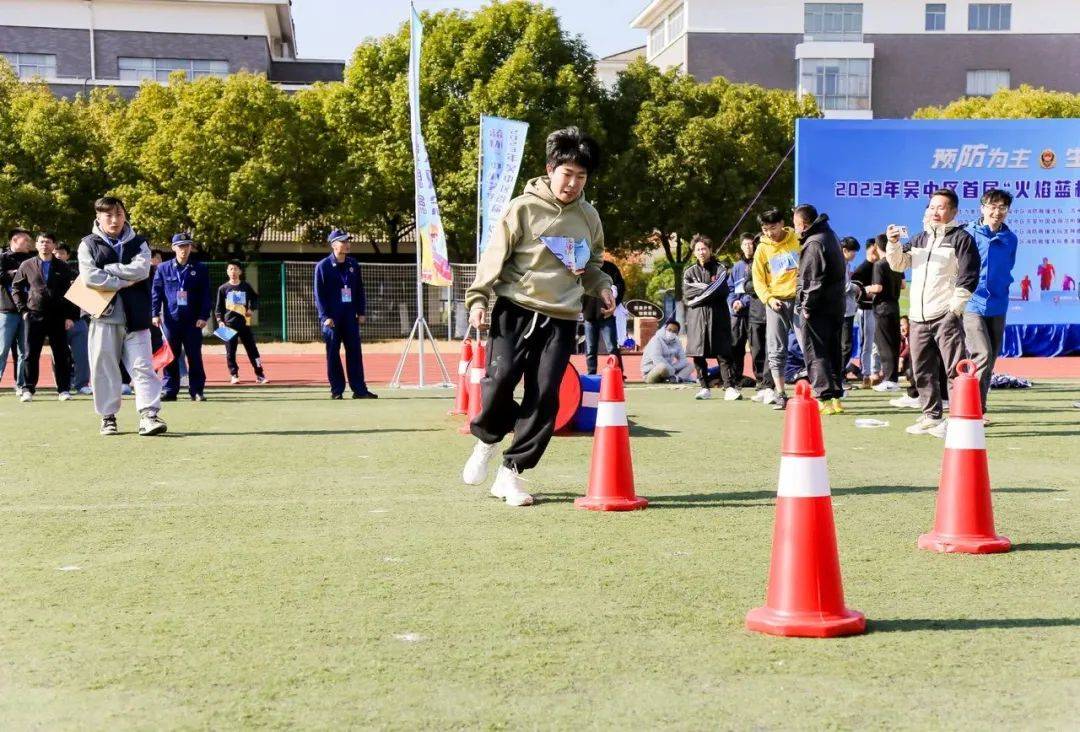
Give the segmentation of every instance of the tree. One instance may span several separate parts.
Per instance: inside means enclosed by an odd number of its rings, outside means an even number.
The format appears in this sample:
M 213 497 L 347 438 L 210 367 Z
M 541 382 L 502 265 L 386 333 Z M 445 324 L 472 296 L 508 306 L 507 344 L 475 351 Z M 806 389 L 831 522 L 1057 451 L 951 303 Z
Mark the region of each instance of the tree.
M 616 252 L 652 250 L 659 245 L 673 271 L 676 296 L 681 296 L 682 270 L 691 253 L 685 243 L 695 231 L 710 235 L 717 246 L 793 145 L 795 119 L 818 116 L 814 99 L 807 94 L 800 100 L 791 92 L 731 83 L 719 77 L 703 84 L 675 70 L 663 73 L 639 59 L 620 75 L 614 92 L 604 105 L 605 125 L 611 136 L 611 160 L 594 189 L 604 218 L 609 246 Z M 794 163 L 787 161 L 755 206 L 758 210 L 773 206 L 790 206 Z
M 1050 91 L 1022 84 L 1018 89 L 1003 89 L 988 97 L 964 97 L 943 107 L 926 107 L 916 111 L 912 117 L 923 119 L 1000 119 L 1037 118 L 1080 118 L 1080 94 Z
M 469 16 L 456 11 L 424 14 L 424 36 L 421 71 L 422 122 L 452 259 L 471 259 L 474 252 L 476 210 L 479 118 L 484 113 L 530 122 L 530 131 L 522 166 L 523 180 L 543 170 L 545 136 L 553 127 L 577 124 L 599 135 L 601 93 L 595 74 L 595 63 L 580 38 L 569 38 L 561 29 L 554 11 L 523 0 L 492 4 Z M 337 213 L 347 225 L 360 229 L 376 224 L 383 229 L 393 251 L 412 227 L 414 193 L 407 82 L 409 32 L 407 23 L 395 34 L 362 44 L 355 52 L 343 85 L 333 87 L 326 109 L 329 128 L 339 135 L 345 160 L 340 175 L 352 184 L 342 191 Z
M 153 241 L 165 241 L 175 231 L 190 231 L 211 256 L 238 256 L 256 252 L 270 219 L 276 217 L 287 226 L 301 219 L 296 170 L 301 164 L 301 133 L 297 108 L 285 93 L 258 74 L 239 73 L 225 79 L 205 78 L 189 82 L 181 72 L 173 74 L 167 87 L 147 82 L 117 121 L 105 129 L 115 155 L 111 156 L 109 170 L 117 184 L 114 191 L 126 200 L 133 222 Z

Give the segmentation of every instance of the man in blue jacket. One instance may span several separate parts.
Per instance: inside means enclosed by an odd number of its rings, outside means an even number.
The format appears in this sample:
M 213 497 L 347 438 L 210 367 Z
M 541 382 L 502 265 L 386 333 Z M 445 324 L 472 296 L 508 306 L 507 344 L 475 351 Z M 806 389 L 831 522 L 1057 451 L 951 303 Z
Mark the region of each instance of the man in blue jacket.
M 983 412 L 986 413 L 989 387 L 995 361 L 1001 350 L 1009 301 L 1009 291 L 1018 248 L 1017 236 L 1004 224 L 1012 202 L 1012 195 L 1004 190 L 992 189 L 985 192 L 981 200 L 981 221 L 969 223 L 967 229 L 977 244 L 981 263 L 978 284 L 966 306 L 963 318 L 966 345 L 978 368 Z
M 342 399 L 346 384 L 346 373 L 353 399 L 374 399 L 378 396 L 368 389 L 365 381 L 361 347 L 360 325 L 366 321 L 366 304 L 363 283 L 358 262 L 349 256 L 351 235 L 335 228 L 327 238 L 333 252 L 316 265 L 314 280 L 314 297 L 326 348 L 327 370 L 332 399 Z M 340 353 L 343 344 L 345 351 L 346 372 L 342 369 Z
M 187 358 L 189 395 L 192 401 L 205 401 L 204 391 L 206 378 L 202 357 L 202 330 L 210 317 L 211 303 L 209 271 L 206 265 L 191 260 L 192 239 L 186 232 L 172 236 L 172 247 L 175 258 L 165 262 L 156 268 L 152 291 L 153 325 L 160 327 L 175 357 L 164 369 L 162 401 L 175 401 L 180 388 L 180 359 L 184 354 Z
M 731 288 L 728 298 L 733 347 L 731 364 L 732 376 L 737 388 L 742 389 L 746 347 L 750 336 L 750 313 L 751 297 L 748 291 L 753 288 L 751 269 L 755 247 L 753 234 L 745 232 L 740 237 L 740 250 L 742 257 L 733 264 L 731 270 Z

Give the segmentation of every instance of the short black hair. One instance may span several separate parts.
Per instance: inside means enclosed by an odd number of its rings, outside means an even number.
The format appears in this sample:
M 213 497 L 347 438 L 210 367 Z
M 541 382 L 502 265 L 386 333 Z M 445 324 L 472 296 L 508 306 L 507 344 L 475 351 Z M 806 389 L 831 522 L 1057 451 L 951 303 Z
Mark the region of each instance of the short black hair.
M 226 267 L 231 266 L 235 266 L 239 268 L 243 272 L 245 268 L 242 262 L 236 259 L 232 259 L 227 262 Z
M 114 210 L 119 207 L 126 215 L 127 211 L 126 206 L 120 198 L 113 196 L 103 196 L 95 201 L 94 207 L 96 213 L 110 212 Z
M 816 208 L 809 204 L 800 204 L 793 209 L 793 215 L 797 215 L 806 221 L 813 222 L 817 220 L 819 214 Z
M 25 235 L 29 237 L 33 238 L 32 232 L 24 228 L 16 227 L 9 231 L 9 241 L 17 236 L 21 235 Z
M 784 215 L 778 208 L 771 208 L 760 213 L 757 217 L 758 222 L 761 226 L 784 223 Z
M 590 175 L 600 167 L 601 161 L 601 153 L 599 145 L 596 140 L 575 126 L 571 126 L 552 132 L 546 139 L 546 161 L 548 166 L 557 167 L 568 163 L 579 165 Z
M 884 252 L 886 248 L 888 242 L 888 238 L 886 234 L 882 233 L 875 237 L 875 245 Z
M 841 241 L 841 247 L 845 250 L 858 252 L 861 248 L 858 240 L 851 236 L 846 236 Z
M 681 330 L 681 325 L 678 321 L 674 319 L 670 319 L 663 324 L 665 328 L 670 325 L 675 325 L 678 330 Z
M 695 247 L 697 243 L 705 243 L 711 250 L 713 246 L 713 241 L 709 236 L 699 233 L 695 233 L 691 240 L 691 248 Z
M 64 251 L 70 254 L 71 250 L 67 244 L 63 243 L 59 243 L 55 247 L 57 251 Z
M 870 237 L 866 239 L 865 244 L 868 249 L 876 245 L 877 237 Z
M 986 190 L 981 198 L 981 204 L 986 205 L 993 203 L 1002 203 L 1007 207 L 1011 207 L 1013 200 L 1013 196 L 1008 192 L 1001 189 L 994 188 Z
M 938 188 L 931 196 L 931 198 L 939 196 L 947 198 L 953 208 L 958 208 L 959 202 L 959 198 L 954 190 L 947 188 Z
M 44 238 L 50 240 L 55 244 L 57 240 L 56 236 L 53 232 L 47 231 L 42 231 L 37 234 L 36 239 Z
M 753 241 L 757 235 L 753 232 L 745 231 L 740 236 L 740 241 L 744 241 L 749 240 Z

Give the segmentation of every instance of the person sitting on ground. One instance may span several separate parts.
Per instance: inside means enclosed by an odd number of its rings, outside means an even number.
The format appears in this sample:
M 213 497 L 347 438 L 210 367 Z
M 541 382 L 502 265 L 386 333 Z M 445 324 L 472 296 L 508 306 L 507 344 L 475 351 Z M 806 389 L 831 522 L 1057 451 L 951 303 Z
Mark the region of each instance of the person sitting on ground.
M 641 361 L 642 378 L 647 383 L 686 383 L 694 381 L 694 369 L 688 358 L 679 337 L 681 327 L 678 321 L 670 320 L 661 328 L 645 347 Z

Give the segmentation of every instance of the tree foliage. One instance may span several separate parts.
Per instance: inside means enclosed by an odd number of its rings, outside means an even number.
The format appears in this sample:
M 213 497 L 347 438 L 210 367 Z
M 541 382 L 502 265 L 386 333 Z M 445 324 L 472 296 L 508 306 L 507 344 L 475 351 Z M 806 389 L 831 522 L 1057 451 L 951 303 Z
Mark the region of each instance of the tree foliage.
M 1080 118 L 1080 94 L 1050 91 L 1022 84 L 1018 89 L 1003 89 L 988 97 L 964 97 L 943 107 L 927 107 L 917 110 L 913 116 L 920 119 L 1009 119 L 1032 118 Z

